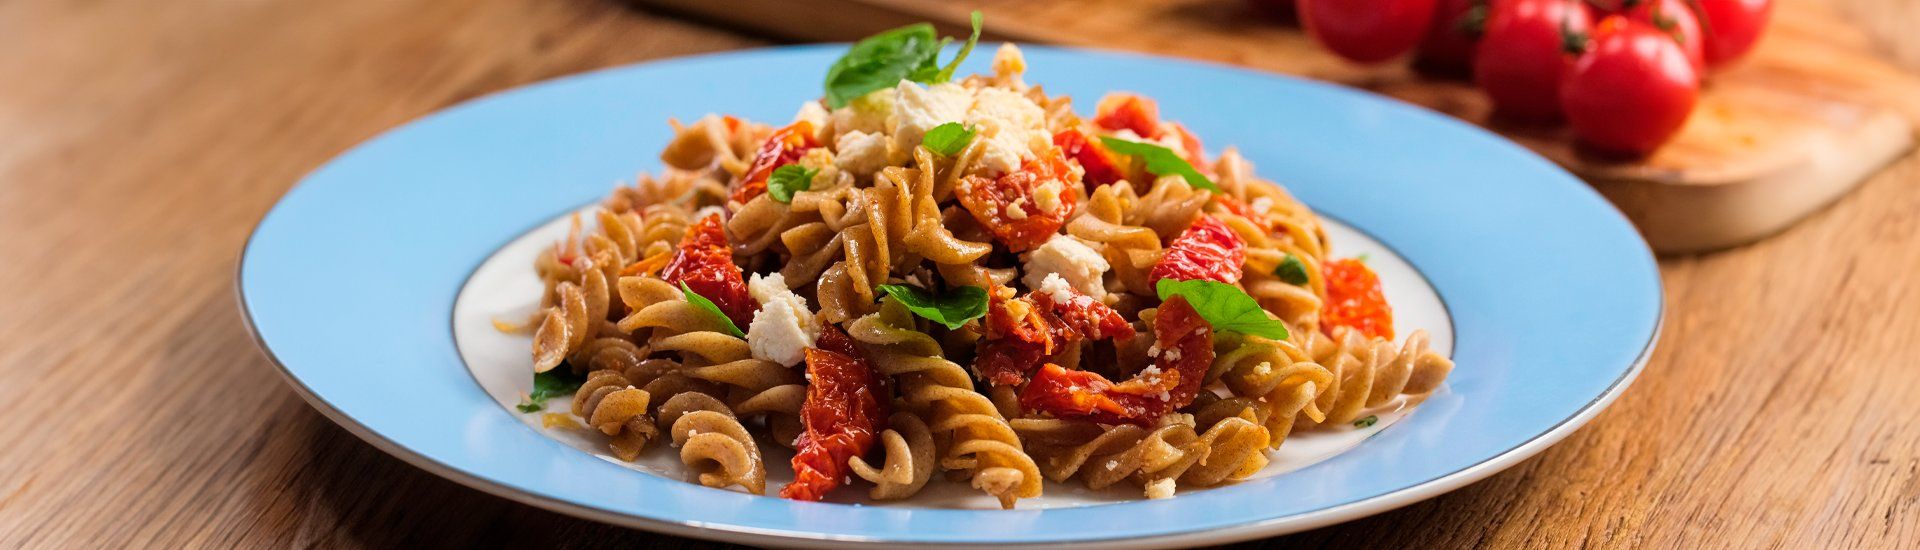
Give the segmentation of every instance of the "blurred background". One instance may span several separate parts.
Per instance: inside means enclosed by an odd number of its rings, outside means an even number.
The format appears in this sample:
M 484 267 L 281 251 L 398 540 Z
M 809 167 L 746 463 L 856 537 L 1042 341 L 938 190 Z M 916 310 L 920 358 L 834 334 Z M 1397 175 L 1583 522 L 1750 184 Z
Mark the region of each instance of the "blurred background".
M 177 2 L 14 0 L 0 5 L 0 289 L 0 411 L 0 547 L 241 546 L 714 546 L 578 520 L 495 498 L 402 464 L 330 423 L 288 390 L 242 327 L 231 285 L 236 256 L 253 225 L 300 176 L 362 140 L 441 108 L 515 86 L 592 69 L 707 52 L 856 37 L 923 19 L 962 36 L 968 11 L 985 11 L 989 39 L 1138 51 L 1240 65 L 1367 89 L 1447 113 L 1500 133 L 1581 175 L 1633 218 L 1662 257 L 1668 312 L 1661 346 L 1634 389 L 1580 432 L 1524 464 L 1461 490 L 1395 512 L 1253 545 L 1282 547 L 1675 546 L 1910 546 L 1920 535 L 1920 434 L 1899 408 L 1919 400 L 1920 290 L 1909 280 L 1920 259 L 1920 156 L 1912 151 L 1920 104 L 1920 3 L 1906 0 L 1731 0 L 1571 4 L 1556 0 L 1163 0 L 475 0 L 192 0 Z

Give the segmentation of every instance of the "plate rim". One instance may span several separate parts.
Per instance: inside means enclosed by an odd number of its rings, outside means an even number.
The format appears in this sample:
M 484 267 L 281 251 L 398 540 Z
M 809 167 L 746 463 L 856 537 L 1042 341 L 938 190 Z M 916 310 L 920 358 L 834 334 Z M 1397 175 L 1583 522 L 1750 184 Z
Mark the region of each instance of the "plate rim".
M 1379 514 L 1438 496 L 1494 475 L 1533 456 L 1571 435 L 1618 399 L 1647 366 L 1665 329 L 1667 307 L 1657 259 L 1636 227 L 1632 234 L 1653 267 L 1654 317 L 1652 327 L 1633 362 L 1599 394 L 1553 426 L 1504 451 L 1454 471 L 1378 495 L 1315 510 L 1206 530 L 1193 530 L 1119 538 L 1081 538 L 1051 542 L 1025 541 L 928 541 L 757 528 L 748 525 L 683 522 L 642 516 L 542 495 L 442 463 L 374 431 L 318 395 L 286 365 L 270 347 L 257 326 L 245 286 L 246 266 L 261 229 L 295 190 L 336 161 L 399 130 L 420 124 L 494 97 L 535 87 L 645 66 L 845 46 L 845 42 L 748 48 L 645 60 L 565 74 L 495 90 L 446 105 L 376 133 L 336 153 L 303 174 L 253 224 L 234 264 L 233 288 L 242 323 L 253 343 L 297 395 L 335 424 L 382 451 L 420 469 L 484 493 L 555 512 L 620 526 L 692 538 L 784 547 L 843 547 L 850 544 L 932 548 L 976 548 L 984 544 L 1014 548 L 1071 547 L 1133 548 L 1224 543 L 1293 533 Z M 1022 44 L 1023 49 L 1124 57 L 1153 62 L 1196 65 L 1266 78 L 1280 79 L 1397 104 L 1463 130 L 1499 137 L 1486 129 L 1390 96 L 1292 75 L 1260 71 L 1219 62 L 1100 48 Z M 1543 162 L 1577 182 L 1582 180 L 1535 153 L 1500 137 L 1507 146 Z M 1613 204 L 1601 197 L 1598 203 L 1630 228 L 1632 222 Z M 1445 293 L 1435 286 L 1443 307 L 1448 307 Z M 1598 192 L 1583 184 L 1579 188 L 1598 198 Z M 1364 227 L 1346 224 L 1372 236 Z

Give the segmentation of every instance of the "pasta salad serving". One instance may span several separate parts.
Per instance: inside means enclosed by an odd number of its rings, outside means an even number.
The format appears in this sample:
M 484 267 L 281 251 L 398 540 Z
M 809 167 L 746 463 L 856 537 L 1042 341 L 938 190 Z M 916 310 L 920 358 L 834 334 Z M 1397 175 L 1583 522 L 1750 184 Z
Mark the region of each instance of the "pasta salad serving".
M 603 440 L 612 455 L 631 462 L 653 447 L 669 446 L 702 485 L 817 502 L 835 491 L 864 490 L 874 499 L 909 499 L 929 483 L 965 483 L 998 499 L 1003 508 L 1042 494 L 1044 481 L 1134 485 L 1149 499 L 1238 480 L 1259 472 L 1291 433 L 1365 425 L 1376 411 L 1408 405 L 1438 388 L 1453 366 L 1418 330 L 1396 342 L 1392 311 L 1365 259 L 1334 259 L 1317 216 L 1229 148 L 1210 156 L 1197 136 L 1161 115 L 1154 100 L 1130 93 L 1109 93 L 1084 119 L 1069 101 L 1025 80 L 1025 59 L 1011 43 L 998 47 L 989 74 L 954 74 L 979 40 L 979 15 L 955 58 L 941 62 L 944 40 L 926 23 L 891 30 L 856 43 L 827 70 L 823 97 L 803 102 L 791 122 L 777 127 L 717 114 L 674 126 L 661 173 L 618 188 L 589 216 L 575 215 L 570 236 L 538 256 L 542 312 L 530 329 L 535 387 L 520 407 L 554 429 L 577 429 Z M 767 471 L 774 446 L 792 448 L 793 482 L 769 488 Z

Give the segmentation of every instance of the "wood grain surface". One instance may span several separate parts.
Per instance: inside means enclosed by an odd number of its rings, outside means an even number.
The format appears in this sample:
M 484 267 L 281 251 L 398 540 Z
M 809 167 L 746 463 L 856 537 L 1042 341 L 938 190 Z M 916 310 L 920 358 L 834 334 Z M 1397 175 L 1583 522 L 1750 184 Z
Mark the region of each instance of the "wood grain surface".
M 240 547 L 712 547 L 705 543 L 597 524 L 527 507 L 460 486 L 391 458 L 325 420 L 288 389 L 242 328 L 232 284 L 237 254 L 251 226 L 298 177 L 358 141 L 457 101 L 532 81 L 622 63 L 762 44 L 732 32 L 591 0 L 71 2 L 23 0 L 0 5 L 0 196 L 0 419 L 0 548 Z M 1669 312 L 1663 341 L 1642 377 L 1612 408 L 1557 446 L 1488 480 L 1396 512 L 1252 545 L 1279 547 L 1913 547 L 1920 542 L 1920 376 L 1920 284 L 1920 156 L 1908 155 L 1831 208 L 1769 240 L 1720 253 L 1662 260 Z M 1850 0 L 1849 14 L 1914 17 L 1896 0 Z

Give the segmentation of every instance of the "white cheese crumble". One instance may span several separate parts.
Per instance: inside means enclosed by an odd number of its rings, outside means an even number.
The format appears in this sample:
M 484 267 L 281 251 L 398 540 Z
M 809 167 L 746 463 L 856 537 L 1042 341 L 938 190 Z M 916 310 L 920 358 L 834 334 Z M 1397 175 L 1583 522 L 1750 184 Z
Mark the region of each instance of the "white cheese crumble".
M 806 300 L 789 290 L 782 274 L 776 273 L 769 275 L 753 275 L 748 284 L 748 289 L 753 298 L 761 304 L 760 310 L 755 313 L 747 332 L 752 357 L 789 366 L 797 365 L 804 360 L 804 351 L 813 345 L 819 335 L 820 327 L 808 307 Z
M 1045 133 L 1045 110 L 1024 95 L 1008 89 L 988 87 L 976 90 L 974 102 L 964 122 L 978 130 L 982 148 L 979 164 L 990 172 L 1005 173 L 1018 169 L 1025 161 L 1034 158 L 1033 145 L 1037 134 L 1044 135 L 1043 141 L 1050 141 L 1050 134 Z
M 1262 196 L 1253 200 L 1250 205 L 1251 209 L 1256 213 L 1264 215 L 1269 213 L 1274 205 L 1272 197 Z
M 794 117 L 793 122 L 807 122 L 812 125 L 817 140 L 825 136 L 828 129 L 830 114 L 819 101 L 807 101 L 801 105 Z
M 1104 257 L 1096 250 L 1078 239 L 1068 235 L 1056 235 L 1029 253 L 1025 261 L 1025 275 L 1022 281 L 1030 288 L 1041 288 L 1047 276 L 1056 275 L 1081 293 L 1097 299 L 1107 295 L 1102 277 L 1111 267 Z
M 841 170 L 852 173 L 859 177 L 870 177 L 876 172 L 888 165 L 888 136 L 880 133 L 870 133 L 854 130 L 840 135 L 835 144 L 836 154 L 835 163 Z
M 887 125 L 897 150 L 910 152 L 921 143 L 925 133 L 932 128 L 941 124 L 964 120 L 973 102 L 972 94 L 965 88 L 955 83 L 942 83 L 924 87 L 911 81 L 901 81 L 895 89 L 896 98 Z
M 1144 492 L 1146 497 L 1150 499 L 1164 499 L 1173 497 L 1175 493 L 1176 487 L 1175 481 L 1171 478 L 1162 478 L 1150 482 L 1146 484 Z
M 1035 189 L 1034 204 L 1041 212 L 1059 213 L 1063 206 L 1060 200 L 1060 196 L 1064 189 L 1063 183 L 1056 179 L 1050 179 Z
M 1074 299 L 1076 294 L 1072 286 L 1056 273 L 1048 273 L 1036 288 L 1039 293 L 1046 295 L 1056 304 L 1065 304 Z
M 1026 197 L 1017 197 L 1005 207 L 1005 216 L 1010 219 L 1015 220 L 1025 220 L 1028 216 L 1023 205 L 1026 201 Z
M 888 119 L 893 111 L 896 100 L 896 92 L 891 89 L 883 89 L 852 100 L 846 105 L 831 112 L 829 120 L 834 139 L 825 141 L 837 141 L 838 136 L 853 131 L 862 131 L 870 134 L 886 132 L 888 125 Z

